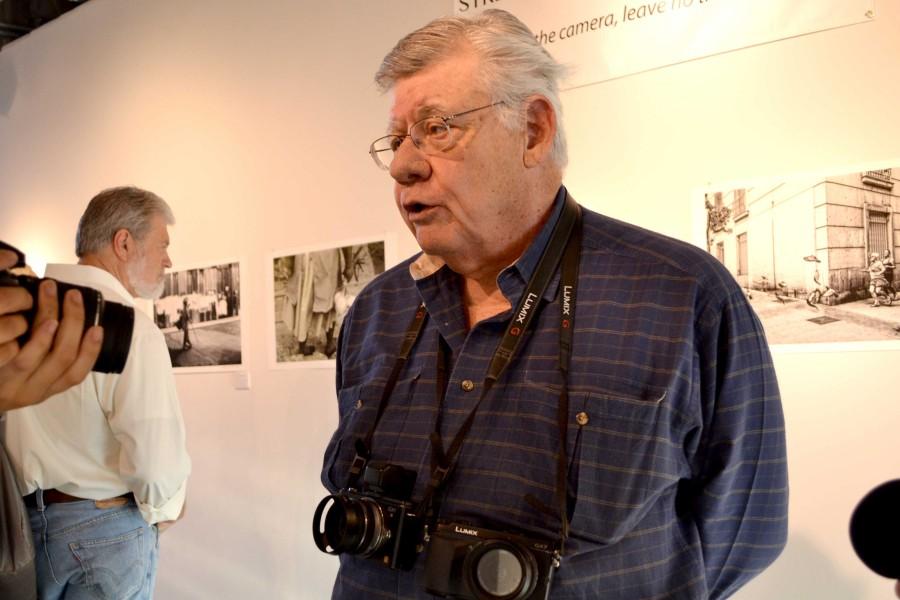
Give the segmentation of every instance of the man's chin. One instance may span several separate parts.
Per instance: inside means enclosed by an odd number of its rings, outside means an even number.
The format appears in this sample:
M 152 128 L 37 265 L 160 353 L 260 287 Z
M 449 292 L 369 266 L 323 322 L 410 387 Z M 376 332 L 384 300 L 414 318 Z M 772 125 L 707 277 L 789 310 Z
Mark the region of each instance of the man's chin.
M 420 228 L 414 232 L 416 240 L 419 246 L 425 253 L 433 256 L 442 257 L 449 253 L 453 253 L 455 247 L 459 245 L 451 242 L 444 236 L 436 233 L 434 229 Z
M 135 286 L 135 290 L 137 297 L 149 300 L 156 300 L 160 298 L 164 290 L 164 283 L 162 280 L 154 287 Z

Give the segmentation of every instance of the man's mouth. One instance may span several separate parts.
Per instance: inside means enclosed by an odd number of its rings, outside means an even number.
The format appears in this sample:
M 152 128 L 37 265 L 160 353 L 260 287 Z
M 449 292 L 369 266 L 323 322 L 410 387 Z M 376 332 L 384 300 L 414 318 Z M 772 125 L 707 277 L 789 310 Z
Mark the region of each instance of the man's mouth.
M 419 202 L 409 202 L 403 206 L 409 218 L 412 221 L 424 218 L 436 208 L 436 207 Z
M 412 213 L 417 213 L 427 208 L 427 205 L 421 202 L 414 201 L 404 203 L 404 207 L 407 212 Z

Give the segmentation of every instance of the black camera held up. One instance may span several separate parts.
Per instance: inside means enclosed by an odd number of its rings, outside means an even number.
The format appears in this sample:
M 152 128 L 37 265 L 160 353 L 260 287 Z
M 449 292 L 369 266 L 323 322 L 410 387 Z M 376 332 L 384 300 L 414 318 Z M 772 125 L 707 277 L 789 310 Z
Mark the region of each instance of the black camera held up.
M 127 360 L 134 326 L 134 311 L 132 307 L 104 299 L 101 292 L 90 287 L 82 286 L 56 281 L 59 306 L 61 307 L 66 292 L 71 289 L 79 290 L 82 296 L 85 315 L 84 330 L 94 325 L 101 325 L 104 330 L 102 349 L 91 370 L 106 373 L 121 373 Z M 26 266 L 24 253 L 0 240 L 0 249 L 8 250 L 16 253 L 19 259 L 14 267 L 0 272 L 0 287 L 22 287 L 32 296 L 33 302 L 32 308 L 23 313 L 28 325 L 28 331 L 19 338 L 19 344 L 27 343 L 36 314 L 38 302 L 38 288 L 43 279 L 16 272 Z
M 314 514 L 313 537 L 319 549 L 329 554 L 354 554 L 373 559 L 392 569 L 411 570 L 422 544 L 424 533 L 424 521 L 415 511 L 411 498 L 417 473 L 393 464 L 371 463 L 364 469 L 361 491 L 349 488 L 328 496 L 320 502 Z
M 429 540 L 425 568 L 425 587 L 427 592 L 444 597 L 477 600 L 547 600 L 554 571 L 559 565 L 560 557 L 555 544 L 518 535 L 472 526 L 454 523 L 438 523 Z

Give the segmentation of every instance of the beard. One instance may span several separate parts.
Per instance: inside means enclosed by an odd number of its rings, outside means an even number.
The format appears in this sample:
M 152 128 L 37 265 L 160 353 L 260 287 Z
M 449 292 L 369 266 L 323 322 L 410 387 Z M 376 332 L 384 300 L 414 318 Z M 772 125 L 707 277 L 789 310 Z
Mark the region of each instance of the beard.
M 164 289 L 164 279 L 163 274 L 155 280 L 148 281 L 143 279 L 143 275 L 147 270 L 147 257 L 146 253 L 141 253 L 136 260 L 128 264 L 127 269 L 127 274 L 132 287 L 139 298 L 154 300 L 160 297 Z

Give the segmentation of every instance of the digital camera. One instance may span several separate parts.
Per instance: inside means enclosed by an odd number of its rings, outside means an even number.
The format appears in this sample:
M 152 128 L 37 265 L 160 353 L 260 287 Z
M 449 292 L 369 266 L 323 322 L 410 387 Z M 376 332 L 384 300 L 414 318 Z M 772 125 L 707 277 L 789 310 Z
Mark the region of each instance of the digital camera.
M 416 478 L 416 472 L 392 464 L 372 463 L 365 468 L 360 493 L 353 489 L 346 489 L 325 498 L 319 503 L 314 515 L 313 534 L 317 547 L 328 554 L 353 554 L 377 560 L 389 568 L 407 570 L 411 569 L 421 548 L 424 532 L 424 521 L 415 511 L 415 507 L 410 501 Z
M 101 351 L 91 370 L 106 373 L 121 373 L 128 358 L 134 324 L 134 308 L 122 304 L 105 300 L 101 292 L 93 288 L 56 281 L 58 301 L 61 308 L 65 293 L 71 289 L 79 290 L 82 296 L 85 316 L 84 331 L 94 325 L 102 325 L 104 332 Z M 13 268 L 0 271 L 0 287 L 22 287 L 32 296 L 33 302 L 31 309 L 22 313 L 28 324 L 28 330 L 18 340 L 20 345 L 27 342 L 36 315 L 38 302 L 38 288 L 43 279 L 24 274 L 16 273 L 17 269 L 26 267 L 24 254 L 4 242 L 0 242 L 0 249 L 9 250 L 17 254 L 20 260 Z
M 517 535 L 456 523 L 439 523 L 429 539 L 425 567 L 425 583 L 426 591 L 437 596 L 477 600 L 547 600 L 554 571 L 559 566 L 559 553 L 554 544 Z

